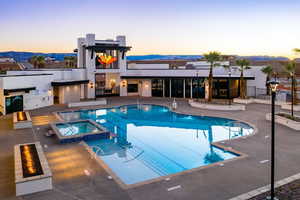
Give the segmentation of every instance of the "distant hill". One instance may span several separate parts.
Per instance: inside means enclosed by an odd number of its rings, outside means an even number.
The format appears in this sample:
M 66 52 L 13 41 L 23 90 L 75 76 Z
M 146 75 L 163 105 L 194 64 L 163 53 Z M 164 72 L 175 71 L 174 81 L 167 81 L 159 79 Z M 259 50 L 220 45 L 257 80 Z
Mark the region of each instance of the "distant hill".
M 45 53 L 25 52 L 21 52 L 10 51 L 6 52 L 0 52 L 0 57 L 10 57 L 14 58 L 17 62 L 26 62 L 30 57 L 35 56 L 41 55 L 47 57 L 52 57 L 56 59 L 57 60 L 61 61 L 63 60 L 65 56 L 76 56 L 76 53 Z M 126 56 L 129 61 L 135 60 L 139 61 L 146 60 L 195 60 L 203 58 L 203 56 L 199 55 L 162 55 L 156 54 L 158 55 L 136 55 Z M 240 56 L 240 58 L 244 58 L 255 61 L 260 61 L 279 60 L 288 60 L 288 58 L 284 57 L 261 56 Z
M 33 56 L 39 56 L 39 55 L 47 57 L 51 57 L 55 58 L 55 59 L 60 61 L 64 60 L 64 57 L 67 56 L 76 56 L 76 54 L 74 53 L 44 53 L 26 52 L 20 52 L 11 51 L 7 52 L 0 52 L 0 57 L 10 57 L 14 58 L 15 61 L 20 62 L 24 62 L 29 61 L 27 60 Z

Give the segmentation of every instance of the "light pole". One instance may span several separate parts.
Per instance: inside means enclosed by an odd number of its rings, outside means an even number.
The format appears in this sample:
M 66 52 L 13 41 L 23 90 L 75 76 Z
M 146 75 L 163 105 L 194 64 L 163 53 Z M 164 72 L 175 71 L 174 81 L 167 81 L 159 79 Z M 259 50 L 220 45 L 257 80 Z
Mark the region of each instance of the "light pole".
M 292 83 L 291 88 L 292 86 L 291 93 L 292 98 L 291 105 L 291 112 L 292 118 L 294 115 L 294 108 L 293 110 L 294 104 L 294 86 L 295 88 L 294 83 L 294 78 L 295 74 L 293 73 L 291 73 Z
M 271 196 L 266 198 L 269 200 L 278 200 L 275 196 L 275 103 L 276 93 L 279 82 L 275 79 L 272 80 L 268 82 L 271 89 L 272 95 L 272 104 L 271 123 L 271 134 L 272 132 L 271 139 Z

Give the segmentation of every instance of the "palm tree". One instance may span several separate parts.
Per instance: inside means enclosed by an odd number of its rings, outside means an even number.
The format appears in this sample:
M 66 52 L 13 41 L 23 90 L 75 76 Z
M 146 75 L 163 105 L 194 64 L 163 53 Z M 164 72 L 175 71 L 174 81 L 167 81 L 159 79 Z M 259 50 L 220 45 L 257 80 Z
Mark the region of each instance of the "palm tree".
M 76 59 L 76 57 L 74 56 L 66 56 L 65 55 L 64 60 L 66 64 L 66 67 L 71 67 L 69 68 L 75 67 Z
M 29 63 L 30 63 L 35 67 L 33 68 L 37 68 L 37 57 L 39 56 L 33 56 L 29 59 Z
M 250 62 L 249 61 L 245 59 L 240 59 L 242 60 L 237 60 L 236 63 L 239 67 L 240 73 L 241 71 L 240 80 L 240 98 L 245 99 L 246 97 L 246 86 L 244 78 L 244 70 L 250 69 L 249 64 L 250 66 Z
M 45 66 L 45 57 L 43 56 L 37 56 L 36 59 L 36 65 L 40 68 L 41 68 Z
M 270 95 L 270 90 L 268 82 L 269 82 L 271 77 L 272 77 L 273 73 L 274 73 L 273 68 L 273 67 L 269 65 L 265 67 L 260 70 L 265 74 L 266 74 L 266 81 L 267 95 Z
M 285 67 L 285 70 L 288 74 L 289 78 L 291 78 L 292 83 L 291 90 L 292 99 L 291 106 L 291 115 L 294 116 L 293 105 L 297 104 L 297 101 L 294 101 L 297 99 L 296 82 L 295 78 L 296 64 L 294 61 L 289 62 Z
M 221 60 L 221 53 L 220 53 L 216 51 L 213 51 L 203 55 L 205 59 L 205 60 L 210 63 L 210 68 L 208 80 L 209 93 L 208 96 L 208 102 L 211 102 L 212 98 L 213 86 L 213 68 L 219 65 L 216 63 Z

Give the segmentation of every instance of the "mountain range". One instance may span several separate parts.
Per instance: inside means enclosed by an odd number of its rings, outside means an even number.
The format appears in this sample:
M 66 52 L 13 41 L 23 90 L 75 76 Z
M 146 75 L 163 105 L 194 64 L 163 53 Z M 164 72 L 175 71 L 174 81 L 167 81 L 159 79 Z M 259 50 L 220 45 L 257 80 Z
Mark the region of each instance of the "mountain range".
M 76 56 L 76 54 L 74 53 L 44 53 L 28 52 L 24 52 L 9 51 L 5 52 L 0 52 L 0 57 L 9 57 L 14 58 L 15 61 L 20 62 L 26 62 L 30 58 L 33 56 L 37 56 L 41 55 L 42 56 L 55 58 L 57 60 L 61 61 L 63 60 L 65 56 Z M 147 60 L 196 60 L 204 57 L 201 55 L 167 55 L 153 54 L 151 55 L 133 55 L 127 56 L 127 60 L 140 60 L 138 61 Z M 288 58 L 286 57 L 282 57 L 262 56 L 238 56 L 238 57 L 256 61 L 280 60 L 288 60 Z

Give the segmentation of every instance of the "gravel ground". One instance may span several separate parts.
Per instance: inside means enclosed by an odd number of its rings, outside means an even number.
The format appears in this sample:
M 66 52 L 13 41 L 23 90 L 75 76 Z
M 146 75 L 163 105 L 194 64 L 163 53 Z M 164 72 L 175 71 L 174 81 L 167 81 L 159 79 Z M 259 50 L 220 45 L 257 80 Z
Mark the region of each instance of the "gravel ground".
M 280 200 L 300 200 L 300 180 L 298 180 L 293 182 L 292 182 L 288 184 L 282 186 L 278 188 L 277 187 L 275 191 L 276 197 Z M 270 195 L 270 192 L 267 192 L 250 199 L 248 200 L 266 200 L 266 197 Z

